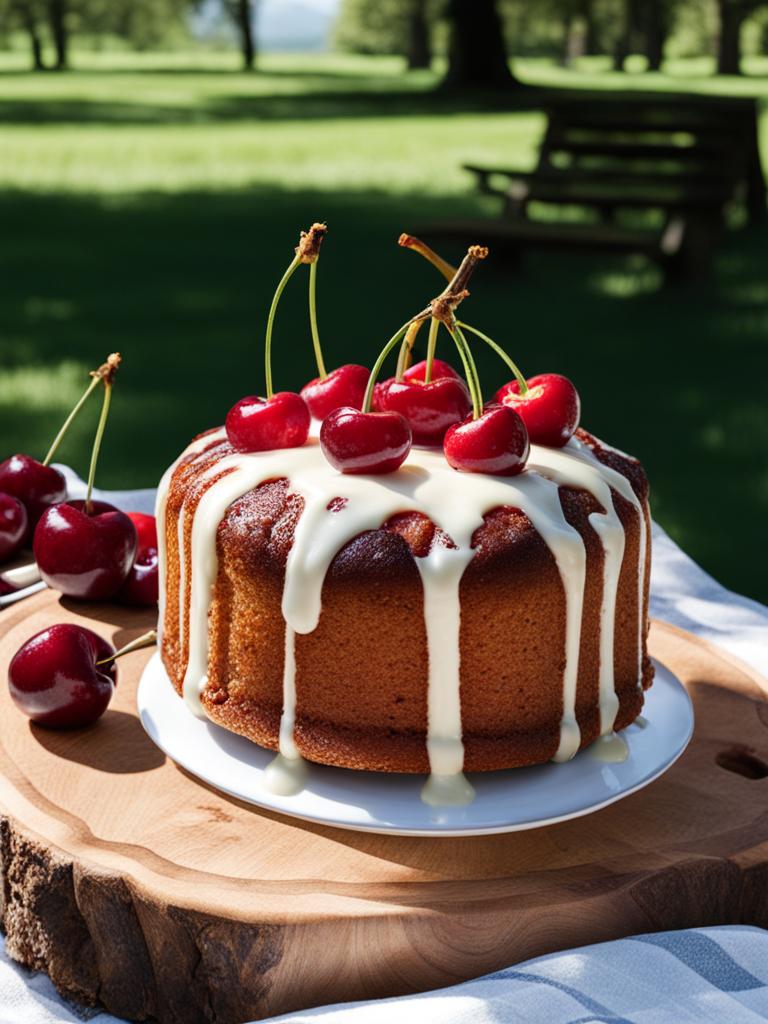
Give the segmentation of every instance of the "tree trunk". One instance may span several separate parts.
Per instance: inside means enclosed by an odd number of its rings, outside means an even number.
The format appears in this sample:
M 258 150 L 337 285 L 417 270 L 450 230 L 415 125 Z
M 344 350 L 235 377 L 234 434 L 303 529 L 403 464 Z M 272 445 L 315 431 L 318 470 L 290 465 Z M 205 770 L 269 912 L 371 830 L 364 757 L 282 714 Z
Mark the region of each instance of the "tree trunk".
M 68 41 L 67 8 L 66 0 L 49 0 L 48 9 L 48 16 L 56 54 L 54 70 L 66 70 L 68 66 Z
M 563 67 L 567 68 L 572 67 L 579 58 L 585 55 L 586 49 L 586 31 L 584 21 L 576 15 L 569 15 L 564 22 L 563 48 L 560 62 Z
M 719 0 L 718 4 L 719 16 L 719 29 L 717 55 L 717 73 L 725 75 L 737 75 L 741 73 L 740 63 L 741 57 L 741 28 L 747 12 L 747 6 L 738 0 Z
M 426 16 L 426 0 L 412 0 L 409 16 L 407 62 L 409 70 L 426 69 L 431 68 L 431 45 L 429 28 Z
M 497 9 L 496 0 L 450 0 L 447 13 L 451 26 L 448 71 L 443 84 L 451 87 L 501 89 L 520 85 L 509 67 L 502 25 Z
M 599 51 L 597 26 L 595 20 L 592 0 L 581 0 L 579 7 L 579 13 L 583 23 L 583 50 L 585 55 L 596 55 Z
M 253 69 L 256 55 L 256 47 L 253 23 L 255 10 L 253 0 L 232 0 L 229 5 L 231 13 L 239 34 L 244 70 L 249 71 Z
M 664 8 L 664 0 L 645 0 L 644 13 L 644 48 L 647 61 L 647 70 L 652 71 L 660 71 L 663 59 L 663 54 L 668 28 L 667 12 Z
M 17 10 L 30 41 L 33 70 L 38 71 L 46 70 L 43 55 L 42 41 L 36 14 L 31 3 L 22 0 L 16 6 Z
M 632 51 L 637 21 L 637 5 L 636 0 L 624 0 L 623 7 L 623 21 L 618 38 L 615 45 L 613 60 L 613 70 L 623 72 L 626 60 Z

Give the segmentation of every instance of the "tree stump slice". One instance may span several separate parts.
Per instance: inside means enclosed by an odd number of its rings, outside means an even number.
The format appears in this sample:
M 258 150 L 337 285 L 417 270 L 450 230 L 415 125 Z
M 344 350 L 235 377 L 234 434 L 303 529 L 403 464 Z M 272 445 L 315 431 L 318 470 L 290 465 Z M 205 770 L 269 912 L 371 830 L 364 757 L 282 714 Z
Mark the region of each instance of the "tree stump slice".
M 118 691 L 106 715 L 91 729 L 61 733 L 30 726 L 0 685 L 0 913 L 9 955 L 29 967 L 47 972 L 62 995 L 127 1018 L 173 1024 L 233 1024 L 329 1002 L 388 996 L 449 985 L 546 952 L 653 930 L 739 922 L 768 926 L 768 683 L 731 656 L 669 625 L 653 624 L 650 650 L 688 685 L 696 710 L 694 741 L 678 763 L 650 787 L 587 817 L 527 832 L 479 837 L 427 839 L 350 832 L 294 820 L 229 799 L 176 768 L 146 737 L 135 711 L 135 688 L 151 651 L 135 652 L 120 661 Z M 80 621 L 121 645 L 150 627 L 148 613 L 104 605 L 75 605 L 46 590 L 3 613 L 0 644 L 3 671 L 21 642 L 53 621 Z

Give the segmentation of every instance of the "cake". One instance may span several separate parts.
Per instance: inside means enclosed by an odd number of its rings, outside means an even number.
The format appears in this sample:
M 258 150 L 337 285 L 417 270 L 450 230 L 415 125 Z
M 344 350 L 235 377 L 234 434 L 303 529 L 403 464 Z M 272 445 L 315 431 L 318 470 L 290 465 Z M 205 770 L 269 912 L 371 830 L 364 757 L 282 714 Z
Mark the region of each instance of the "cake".
M 352 769 L 448 776 L 567 760 L 581 748 L 626 726 L 638 717 L 653 674 L 646 647 L 650 544 L 646 477 L 637 461 L 580 430 L 561 449 L 532 445 L 524 473 L 511 477 L 456 473 L 438 450 L 412 449 L 400 471 L 382 476 L 344 476 L 324 460 L 316 437 L 293 449 L 244 453 L 234 450 L 222 429 L 198 437 L 166 473 L 159 488 L 157 514 L 160 563 L 160 650 L 168 678 L 193 712 L 284 756 Z
M 228 412 L 224 428 L 199 436 L 165 474 L 158 491 L 159 646 L 168 678 L 193 712 L 278 754 L 265 773 L 267 785 L 286 794 L 300 790 L 305 760 L 354 770 L 430 774 L 422 795 L 430 803 L 463 803 L 473 796 L 463 772 L 488 772 L 568 759 L 602 737 L 604 757 L 619 759 L 627 747 L 615 734 L 637 718 L 654 672 L 646 652 L 650 520 L 645 476 L 639 463 L 578 428 L 581 404 L 573 382 L 553 372 L 525 378 L 503 347 L 455 315 L 474 270 L 489 251 L 473 245 L 455 270 L 414 236 L 401 235 L 400 244 L 420 252 L 449 279 L 443 291 L 389 339 L 370 370 L 351 364 L 325 371 L 314 304 L 317 263 L 326 225 L 316 223 L 302 237 L 272 299 L 265 340 L 265 394 L 242 397 Z M 310 322 L 319 376 L 298 393 L 273 390 L 271 355 L 275 311 L 286 282 L 303 263 L 309 265 Z M 491 346 L 513 375 L 487 404 L 466 332 Z M 464 377 L 434 355 L 440 326 L 451 335 L 464 370 Z M 424 322 L 430 324 L 425 361 L 410 366 L 416 335 Z M 386 358 L 398 349 L 396 376 L 376 385 Z

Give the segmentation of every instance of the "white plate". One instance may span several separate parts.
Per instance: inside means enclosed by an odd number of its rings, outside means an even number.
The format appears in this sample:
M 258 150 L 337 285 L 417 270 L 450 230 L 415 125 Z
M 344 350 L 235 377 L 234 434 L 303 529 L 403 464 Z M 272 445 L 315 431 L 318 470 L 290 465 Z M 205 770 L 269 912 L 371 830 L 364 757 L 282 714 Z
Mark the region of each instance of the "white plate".
M 264 787 L 264 770 L 275 754 L 210 722 L 196 719 L 173 689 L 157 653 L 146 666 L 137 692 L 138 708 L 143 727 L 158 747 L 183 768 L 224 793 L 253 804 L 294 817 L 353 830 L 420 836 L 478 835 L 535 828 L 591 813 L 645 786 L 665 772 L 685 750 L 693 732 L 693 708 L 683 685 L 663 666 L 657 663 L 655 683 L 647 695 L 642 717 L 646 724 L 633 724 L 622 732 L 630 752 L 624 763 L 604 763 L 587 748 L 566 764 L 551 763 L 528 768 L 467 775 L 476 791 L 475 801 L 468 806 L 433 808 L 420 801 L 424 776 L 362 772 L 309 764 L 305 790 L 294 796 L 275 795 Z

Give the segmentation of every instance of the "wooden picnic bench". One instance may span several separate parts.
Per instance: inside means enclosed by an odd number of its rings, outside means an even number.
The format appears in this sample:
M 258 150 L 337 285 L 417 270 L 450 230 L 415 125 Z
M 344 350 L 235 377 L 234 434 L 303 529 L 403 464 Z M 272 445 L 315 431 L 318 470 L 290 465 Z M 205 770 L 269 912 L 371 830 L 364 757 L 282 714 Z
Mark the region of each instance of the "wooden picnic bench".
M 706 273 L 729 205 L 743 202 L 750 223 L 757 223 L 765 216 L 766 188 L 759 156 L 755 101 L 714 97 L 678 98 L 624 94 L 621 98 L 561 99 L 546 106 L 548 121 L 535 168 L 529 171 L 505 167 L 464 165 L 474 176 L 480 193 L 502 200 L 498 218 L 447 220 L 422 228 L 423 234 L 488 242 L 512 257 L 530 248 L 591 250 L 621 253 L 642 253 L 660 264 L 669 278 L 694 278 Z M 541 216 L 543 207 L 574 207 L 582 211 L 578 220 Z

